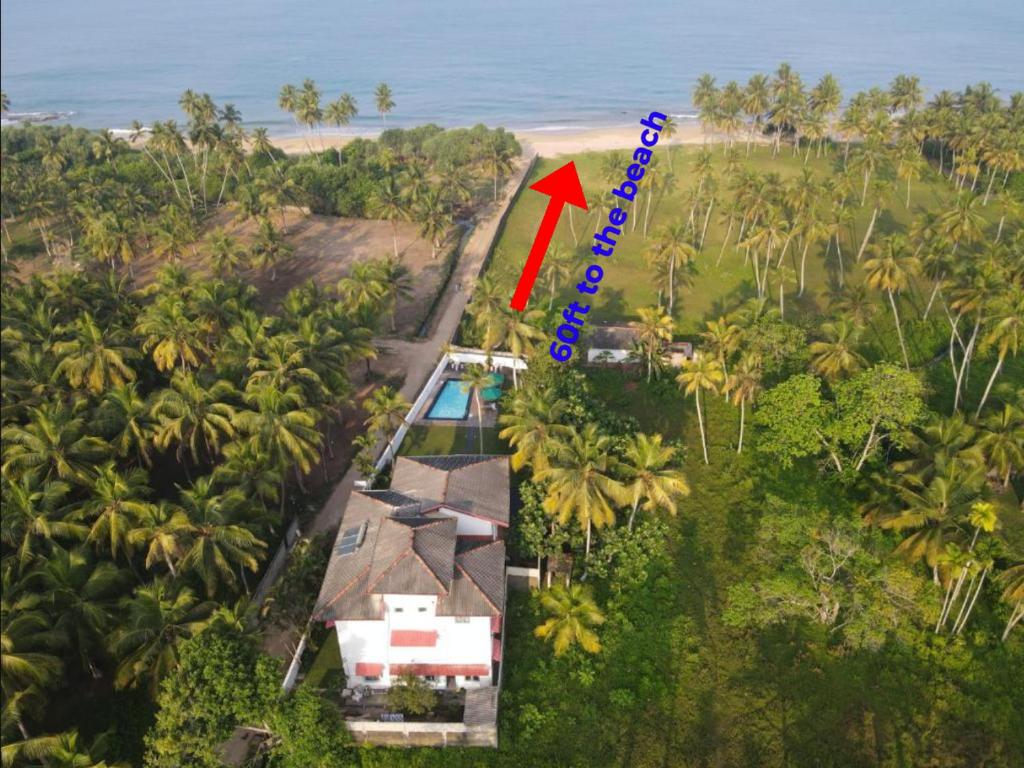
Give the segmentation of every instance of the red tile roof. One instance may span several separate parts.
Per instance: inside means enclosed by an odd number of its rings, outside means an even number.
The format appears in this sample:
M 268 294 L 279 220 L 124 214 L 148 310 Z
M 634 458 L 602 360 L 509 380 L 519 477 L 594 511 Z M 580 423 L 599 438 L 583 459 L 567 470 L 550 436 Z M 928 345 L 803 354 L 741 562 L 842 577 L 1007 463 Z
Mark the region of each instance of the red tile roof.
M 492 660 L 497 661 L 501 661 L 502 657 L 502 647 L 500 638 L 493 638 L 492 643 Z
M 390 675 L 411 674 L 415 675 L 446 676 L 450 675 L 469 676 L 488 676 L 491 672 L 490 665 L 450 664 L 433 664 L 417 663 L 415 664 L 390 664 Z
M 355 669 L 356 675 L 363 676 L 379 676 L 383 674 L 384 666 L 382 663 L 377 663 L 357 662 Z
M 437 645 L 438 633 L 434 630 L 392 630 L 391 635 L 391 646 L 404 647 L 433 647 Z

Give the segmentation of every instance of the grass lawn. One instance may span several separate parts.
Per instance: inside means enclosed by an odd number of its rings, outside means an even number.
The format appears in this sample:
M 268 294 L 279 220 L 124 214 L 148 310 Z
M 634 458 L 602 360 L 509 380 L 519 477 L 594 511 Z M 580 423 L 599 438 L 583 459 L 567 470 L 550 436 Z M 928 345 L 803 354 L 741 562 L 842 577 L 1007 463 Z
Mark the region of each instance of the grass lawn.
M 440 425 L 415 424 L 410 429 L 399 451 L 399 455 L 419 456 L 432 455 L 471 454 L 480 452 L 479 431 L 475 426 L 471 427 Z M 483 432 L 483 454 L 503 455 L 511 453 L 509 446 L 497 436 L 500 429 L 484 427 Z
M 303 682 L 312 687 L 323 687 L 325 677 L 335 672 L 341 673 L 342 665 L 336 632 L 332 631 L 328 632 L 324 641 L 306 675 Z
M 658 302 L 653 271 L 646 265 L 645 254 L 660 228 L 689 216 L 686 194 L 695 185 L 693 167 L 699 146 L 673 147 L 672 167 L 676 178 L 676 190 L 653 202 L 648 237 L 644 239 L 642 216 L 638 217 L 636 231 L 629 220 L 613 256 L 602 261 L 606 273 L 590 319 L 605 322 L 632 319 L 637 308 Z M 732 192 L 725 188 L 722 151 L 714 148 L 714 172 L 719 184 L 718 200 L 712 212 L 706 241 L 690 286 L 677 282 L 676 320 L 679 334 L 703 329 L 703 321 L 731 309 L 755 293 L 752 268 L 735 247 L 738 224 L 718 263 L 727 222 L 721 215 Z M 512 291 L 548 198 L 528 191 L 518 199 L 498 243 L 488 274 Z M 924 211 L 942 210 L 954 196 L 951 184 L 930 171 L 923 180 L 913 183 L 910 209 L 904 208 L 905 184 L 899 182 L 879 218 L 872 240 L 885 233 L 904 228 Z M 816 311 L 839 266 L 833 246 L 827 265 L 823 260 L 824 245 L 808 253 L 806 295 L 798 300 L 795 283 L 787 289 L 786 306 Z M 774 159 L 768 147 L 755 147 L 744 163 L 761 172 L 774 172 L 786 179 L 798 175 L 804 166 L 802 158 L 794 158 L 786 148 Z M 842 241 L 847 284 L 862 280 L 861 267 L 850 264 L 866 229 L 872 210 L 858 207 L 856 219 Z M 573 156 L 587 195 L 606 193 L 612 185 L 601 176 L 601 164 L 608 153 L 590 152 Z M 593 216 L 575 210 L 574 221 L 582 253 L 570 285 L 581 279 L 584 268 L 593 260 L 589 250 L 597 221 Z M 821 181 L 841 169 L 841 157 L 812 158 L 807 163 Z M 553 242 L 570 251 L 575 250 L 568 214 L 563 214 Z M 533 180 L 547 174 L 571 158 L 561 157 L 539 161 L 533 173 Z M 534 303 L 546 307 L 549 287 L 541 280 L 534 291 Z M 667 150 L 655 149 L 662 170 L 668 170 Z M 769 280 L 769 293 L 777 304 L 778 286 L 773 275 Z M 558 292 L 567 300 L 577 296 L 575 289 L 564 287 Z M 629 158 L 626 152 L 620 152 L 623 170 Z M 641 184 L 641 197 L 646 208 L 646 188 Z M 787 257 L 799 255 L 792 247 Z

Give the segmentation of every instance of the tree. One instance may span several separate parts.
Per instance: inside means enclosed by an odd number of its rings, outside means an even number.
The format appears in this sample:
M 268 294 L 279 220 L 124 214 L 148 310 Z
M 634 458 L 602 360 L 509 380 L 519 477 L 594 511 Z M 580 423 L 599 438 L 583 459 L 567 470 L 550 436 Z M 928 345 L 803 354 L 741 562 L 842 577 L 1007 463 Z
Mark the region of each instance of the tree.
M 665 345 L 671 342 L 674 330 L 674 320 L 660 307 L 642 307 L 637 310 L 639 320 L 629 324 L 637 333 L 637 339 L 643 353 L 647 368 L 647 382 L 651 381 L 654 370 L 660 368 L 661 358 Z
M 81 508 L 77 516 L 92 521 L 87 540 L 110 552 L 111 557 L 116 560 L 121 552 L 130 563 L 132 552 L 131 531 L 136 527 L 138 519 L 151 509 L 151 504 L 145 500 L 150 494 L 146 471 L 135 467 L 125 472 L 119 472 L 114 462 L 107 462 L 100 467 L 92 484 L 92 493 L 90 498 Z
M 691 360 L 685 361 L 676 379 L 685 394 L 694 396 L 698 419 L 705 464 L 709 463 L 703 411 L 700 398 L 701 391 L 707 390 L 712 393 L 717 393 L 721 385 L 725 383 L 725 377 L 720 363 L 703 354 Z
M 137 352 L 130 347 L 118 344 L 119 338 L 107 334 L 98 326 L 90 313 L 85 311 L 71 326 L 74 337 L 68 341 L 55 343 L 52 353 L 61 359 L 55 373 L 65 376 L 71 387 L 85 389 L 96 396 L 110 388 L 117 387 L 135 379 L 135 373 L 125 362 L 137 356 Z
M 812 355 L 811 366 L 815 372 L 831 382 L 847 377 L 863 368 L 866 364 L 864 357 L 856 351 L 857 344 L 860 334 L 860 328 L 845 319 L 841 318 L 835 321 L 824 323 L 821 327 L 824 338 L 811 344 L 810 351 Z
M 66 483 L 56 480 L 41 482 L 37 472 L 27 472 L 16 481 L 3 480 L 2 489 L 3 516 L 0 520 L 0 540 L 15 556 L 19 573 L 24 574 L 36 558 L 49 548 L 54 540 L 73 542 L 83 540 L 88 533 L 88 527 L 70 519 L 67 514 L 66 499 L 71 487 Z
M 389 176 L 381 180 L 373 190 L 370 200 L 370 207 L 373 214 L 391 222 L 393 238 L 394 255 L 397 260 L 399 256 L 397 241 L 397 233 L 398 221 L 408 218 L 409 210 L 408 205 L 397 184 L 393 177 Z
M 478 364 L 470 364 L 461 377 L 461 391 L 466 392 L 472 392 L 478 419 L 479 450 L 481 454 L 484 452 L 483 437 L 481 392 L 495 384 L 495 379 L 485 366 Z
M 374 93 L 376 108 L 381 117 L 382 121 L 386 121 L 386 115 L 391 112 L 395 105 L 390 87 L 385 82 L 381 82 L 376 88 Z
M 676 454 L 676 448 L 662 444 L 662 436 L 658 434 L 650 435 L 639 433 L 628 438 L 619 464 L 621 475 L 631 499 L 632 507 L 627 527 L 631 532 L 637 510 L 642 507 L 647 513 L 662 509 L 674 515 L 676 511 L 676 500 L 689 495 L 690 489 L 682 470 L 671 466 Z
M 64 406 L 48 404 L 30 409 L 26 425 L 11 424 L 3 428 L 2 437 L 5 447 L 2 474 L 16 481 L 29 471 L 38 470 L 43 481 L 55 478 L 80 484 L 88 484 L 93 476 L 93 467 L 109 453 L 109 445 L 100 438 L 86 433 L 86 424 L 83 417 L 72 415 Z
M 517 358 L 521 358 L 533 352 L 534 342 L 545 336 L 537 326 L 542 313 L 537 309 L 523 313 L 517 312 L 502 304 L 499 308 L 481 318 L 484 328 L 483 346 L 488 351 L 497 348 L 504 348 Z M 512 370 L 514 387 L 518 389 L 518 369 L 514 364 Z
M 432 711 L 436 703 L 436 694 L 426 681 L 410 673 L 406 673 L 399 676 L 397 681 L 392 684 L 388 691 L 387 698 L 389 708 L 411 715 L 423 715 Z
M 999 581 L 1004 586 L 1001 596 L 1002 600 L 1012 609 L 1001 639 L 1005 642 L 1011 631 L 1024 617 L 1024 563 L 1016 563 L 1002 572 L 999 577 Z
M 222 229 L 216 229 L 210 236 L 209 246 L 210 250 L 210 263 L 213 274 L 219 277 L 234 273 L 243 263 L 243 257 L 244 251 L 236 239 Z
M 822 449 L 826 451 L 838 471 L 842 471 L 843 465 L 833 441 L 828 434 L 828 408 L 821 395 L 821 385 L 819 379 L 807 374 L 799 374 L 766 391 L 762 396 L 760 406 L 755 415 L 756 423 L 760 430 L 757 448 L 779 462 L 784 467 L 790 467 L 796 459 L 819 454 Z
M 581 430 L 572 429 L 567 439 L 557 446 L 549 466 L 535 473 L 536 480 L 547 484 L 548 494 L 543 503 L 544 509 L 549 515 L 556 516 L 563 525 L 574 518 L 586 534 L 586 553 L 590 551 L 592 527 L 602 528 L 614 523 L 616 505 L 628 503 L 629 497 L 624 485 L 614 477 L 618 464 L 616 459 L 609 455 L 610 439 L 599 432 L 596 424 L 588 424 Z
M 726 377 L 724 391 L 729 394 L 732 403 L 740 407 L 740 425 L 737 446 L 737 453 L 742 453 L 745 424 L 745 415 L 747 403 L 753 403 L 761 392 L 762 386 L 761 382 L 763 373 L 761 361 L 757 356 L 748 353 L 741 358 L 736 368 Z
M 169 389 L 160 390 L 153 404 L 152 413 L 158 421 L 154 434 L 154 445 L 164 451 L 175 445 L 177 459 L 182 462 L 187 446 L 193 462 L 211 461 L 220 451 L 223 438 L 233 439 L 237 434 L 238 410 L 228 401 L 239 393 L 227 380 L 216 381 L 209 387 L 204 386 L 193 373 L 179 370 L 172 375 Z
M 996 378 L 999 374 L 1008 355 L 1016 356 L 1021 346 L 1021 339 L 1024 334 L 1024 295 L 1018 289 L 1011 289 L 994 301 L 994 321 L 991 328 L 982 340 L 981 350 L 984 351 L 993 347 L 997 350 L 997 360 L 976 411 L 976 417 L 980 416 Z
M 512 468 L 517 472 L 527 465 L 532 467 L 534 476 L 549 466 L 549 456 L 553 455 L 558 446 L 570 433 L 570 427 L 561 423 L 566 407 L 564 401 L 548 399 L 531 387 L 519 392 L 512 402 L 511 407 L 500 414 L 498 420 L 504 427 L 498 435 L 516 449 L 511 459 Z
M 272 709 L 268 719 L 272 735 L 263 746 L 270 754 L 271 764 L 283 768 L 352 768 L 356 763 L 347 729 L 341 721 L 334 706 L 308 686 L 299 686 L 293 693 Z
M 179 664 L 160 684 L 155 723 L 146 738 L 146 768 L 176 768 L 183 765 L 216 767 L 222 765 L 221 746 L 238 726 L 256 725 L 264 721 L 279 693 L 278 672 L 273 659 L 259 652 L 252 640 L 226 633 L 211 630 L 181 643 Z
M 1019 408 L 1006 403 L 1001 410 L 991 414 L 983 420 L 982 427 L 977 446 L 983 454 L 989 470 L 1002 480 L 1003 489 L 1009 489 L 1011 476 L 1024 468 L 1024 421 Z
M 600 652 L 601 646 L 599 639 L 593 628 L 603 624 L 605 619 L 596 602 L 589 586 L 577 583 L 567 586 L 557 584 L 539 593 L 540 606 L 550 617 L 534 630 L 535 636 L 552 641 L 556 657 L 560 656 L 577 643 L 585 652 L 593 654 Z
M 363 406 L 369 415 L 364 423 L 374 432 L 380 435 L 387 441 L 392 431 L 396 430 L 406 423 L 406 418 L 411 405 L 403 395 L 388 385 L 384 385 L 374 391 L 372 395 L 363 402 Z M 389 440 L 388 446 L 389 452 L 391 444 Z M 392 453 L 391 460 L 395 459 Z
M 185 586 L 174 590 L 166 580 L 158 579 L 136 589 L 133 596 L 122 601 L 125 619 L 111 634 L 108 640 L 111 652 L 120 660 L 115 673 L 114 682 L 116 688 L 135 687 L 144 682 L 148 684 L 151 693 L 155 695 L 159 681 L 177 666 L 179 645 L 185 640 L 199 634 L 206 626 L 215 604 L 208 602 L 199 602 L 192 591 Z
M 909 287 L 911 279 L 919 271 L 919 260 L 909 253 L 909 245 L 905 237 L 899 234 L 887 236 L 876 250 L 876 256 L 866 261 L 864 265 L 866 274 L 865 278 L 867 285 L 873 289 L 885 291 L 888 296 L 894 319 L 905 367 L 910 371 L 910 363 L 904 339 L 895 296 Z

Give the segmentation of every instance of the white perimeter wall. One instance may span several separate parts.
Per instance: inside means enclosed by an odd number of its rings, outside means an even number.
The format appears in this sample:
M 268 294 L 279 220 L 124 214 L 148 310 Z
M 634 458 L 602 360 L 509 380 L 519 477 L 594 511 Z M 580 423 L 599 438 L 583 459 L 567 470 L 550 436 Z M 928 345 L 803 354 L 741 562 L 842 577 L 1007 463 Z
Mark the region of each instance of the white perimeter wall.
M 467 515 L 455 510 L 445 507 L 441 507 L 436 511 L 447 516 L 456 518 L 457 522 L 457 536 L 486 536 L 494 540 L 497 536 L 497 525 L 489 521 Z
M 463 664 L 482 665 L 492 669 L 491 617 L 471 617 L 461 623 L 454 617 L 439 617 L 435 615 L 437 601 L 436 596 L 385 595 L 385 618 L 377 621 L 336 621 L 335 625 L 345 673 L 349 687 L 366 684 L 375 687 L 388 687 L 392 682 L 389 670 L 391 664 Z M 395 629 L 438 631 L 437 645 L 433 647 L 394 647 L 390 645 L 391 632 Z M 380 681 L 368 682 L 356 674 L 356 665 L 360 662 L 384 664 L 384 671 Z M 492 685 L 489 674 L 481 677 L 479 683 L 457 678 L 458 687 Z M 441 676 L 434 684 L 440 688 L 445 687 L 446 679 Z

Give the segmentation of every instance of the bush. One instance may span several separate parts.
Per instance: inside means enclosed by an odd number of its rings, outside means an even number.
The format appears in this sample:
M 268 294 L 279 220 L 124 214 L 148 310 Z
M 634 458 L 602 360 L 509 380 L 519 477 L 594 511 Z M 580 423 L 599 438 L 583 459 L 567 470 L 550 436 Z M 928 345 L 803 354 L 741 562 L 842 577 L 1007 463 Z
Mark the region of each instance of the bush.
M 393 709 L 411 715 L 421 715 L 426 714 L 432 710 L 436 703 L 435 693 L 425 681 L 411 674 L 401 675 L 398 682 L 389 689 L 388 696 L 388 705 Z

